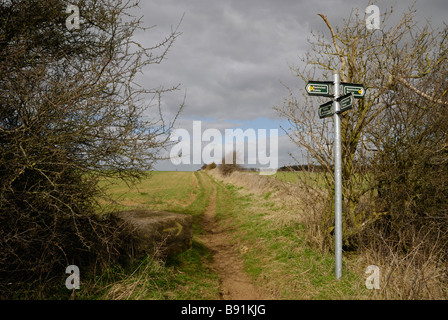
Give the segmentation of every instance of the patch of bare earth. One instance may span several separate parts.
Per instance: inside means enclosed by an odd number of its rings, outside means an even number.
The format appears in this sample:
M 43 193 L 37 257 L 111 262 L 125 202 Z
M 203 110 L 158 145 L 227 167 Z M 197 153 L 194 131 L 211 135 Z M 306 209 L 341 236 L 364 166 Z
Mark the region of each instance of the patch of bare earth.
M 211 266 L 218 275 L 220 280 L 220 298 L 223 300 L 257 300 L 266 299 L 260 289 L 255 286 L 243 270 L 243 262 L 240 257 L 236 247 L 231 244 L 231 238 L 228 231 L 215 220 L 216 200 L 216 188 L 213 184 L 213 189 L 208 206 L 204 214 L 202 225 L 206 233 L 202 238 L 204 243 L 210 251 L 213 257 Z

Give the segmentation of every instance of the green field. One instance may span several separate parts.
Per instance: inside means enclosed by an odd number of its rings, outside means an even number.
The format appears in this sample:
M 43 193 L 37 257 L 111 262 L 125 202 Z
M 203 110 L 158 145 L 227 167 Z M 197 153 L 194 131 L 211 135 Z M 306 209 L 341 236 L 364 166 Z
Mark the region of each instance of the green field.
M 178 211 L 190 205 L 196 198 L 201 189 L 197 178 L 194 172 L 157 172 L 147 172 L 148 176 L 135 185 L 128 185 L 119 179 L 102 181 L 101 186 L 107 188 L 107 193 L 110 199 L 104 199 L 102 204 L 121 210 L 140 208 L 148 208 L 158 210 L 165 210 Z
M 221 224 L 227 227 L 232 236 L 233 241 L 240 249 L 246 272 L 252 280 L 270 292 L 273 299 L 346 299 L 370 297 L 374 293 L 365 289 L 362 268 L 355 267 L 349 258 L 344 260 L 346 271 L 340 281 L 334 279 L 334 258 L 332 254 L 322 252 L 309 246 L 305 240 L 305 227 L 300 222 L 293 209 L 284 204 L 272 202 L 267 195 L 249 193 L 241 187 L 217 181 L 205 172 L 152 172 L 149 176 L 134 186 L 128 186 L 122 182 L 114 181 L 108 185 L 109 194 L 114 201 L 114 208 L 123 209 L 141 207 L 187 213 L 194 216 L 194 235 L 192 248 L 163 262 L 147 257 L 127 266 L 112 266 L 102 274 L 89 279 L 79 294 L 82 298 L 91 299 L 218 299 L 219 276 L 208 266 L 212 255 L 198 237 L 204 232 L 200 225 L 201 218 L 208 203 L 212 187 L 216 187 L 216 217 Z M 290 182 L 297 182 L 295 173 L 278 172 L 275 178 Z
M 306 182 L 310 185 L 320 188 L 326 188 L 325 181 L 325 174 L 316 172 L 315 173 L 311 172 L 295 171 L 297 172 L 277 172 L 274 176 L 275 178 L 285 182 L 292 183 L 297 183 Z

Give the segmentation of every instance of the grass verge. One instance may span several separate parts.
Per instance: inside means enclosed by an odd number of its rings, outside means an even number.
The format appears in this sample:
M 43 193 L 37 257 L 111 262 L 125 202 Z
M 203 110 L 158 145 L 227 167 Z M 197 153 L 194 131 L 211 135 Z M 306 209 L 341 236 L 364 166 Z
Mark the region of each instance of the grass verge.
M 336 280 L 334 276 L 334 255 L 322 252 L 309 246 L 306 241 L 305 226 L 301 223 L 299 214 L 294 212 L 294 208 L 288 208 L 283 205 L 272 202 L 266 194 L 255 195 L 240 187 L 222 182 L 215 182 L 217 186 L 217 218 L 232 230 L 234 243 L 239 249 L 245 262 L 245 270 L 255 282 L 264 287 L 274 299 L 368 299 L 375 294 L 365 288 L 365 278 L 353 270 L 349 256 L 344 258 L 344 272 L 341 279 Z

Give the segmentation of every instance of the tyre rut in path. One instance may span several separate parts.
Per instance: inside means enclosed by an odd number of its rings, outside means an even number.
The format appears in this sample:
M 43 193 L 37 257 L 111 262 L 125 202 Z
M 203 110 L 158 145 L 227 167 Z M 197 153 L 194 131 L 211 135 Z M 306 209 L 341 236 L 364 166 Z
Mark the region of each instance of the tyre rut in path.
M 235 247 L 230 242 L 231 238 L 226 229 L 219 224 L 215 219 L 216 205 L 216 186 L 211 182 L 209 177 L 205 177 L 209 180 L 209 183 L 213 189 L 210 197 L 209 204 L 203 216 L 202 226 L 206 234 L 201 237 L 205 245 L 210 251 L 212 255 L 212 269 L 218 274 L 220 281 L 220 298 L 223 300 L 259 300 L 263 298 L 257 287 L 252 284 L 249 278 L 243 271 L 243 263 Z

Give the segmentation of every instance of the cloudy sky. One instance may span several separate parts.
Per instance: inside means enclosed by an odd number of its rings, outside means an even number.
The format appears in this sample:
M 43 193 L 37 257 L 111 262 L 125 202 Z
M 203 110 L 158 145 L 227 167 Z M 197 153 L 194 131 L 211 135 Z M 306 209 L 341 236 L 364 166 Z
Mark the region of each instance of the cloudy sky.
M 155 27 L 136 35 L 136 39 L 145 46 L 152 46 L 167 36 L 183 17 L 179 30 L 182 34 L 177 40 L 162 64 L 150 66 L 138 79 L 141 84 L 150 88 L 180 84 L 180 90 L 163 97 L 163 108 L 166 118 L 172 117 L 186 93 L 186 106 L 176 126 L 192 133 L 193 120 L 201 121 L 202 129 L 215 128 L 224 134 L 226 129 L 255 129 L 278 129 L 279 137 L 279 166 L 292 163 L 288 154 L 298 148 L 292 144 L 280 129 L 285 120 L 279 118 L 273 107 L 280 106 L 289 93 L 285 85 L 298 91 L 304 89 L 304 83 L 293 74 L 290 67 L 300 65 L 299 58 L 311 48 L 307 41 L 312 30 L 328 32 L 318 13 L 326 15 L 333 26 L 342 26 L 342 19 L 347 18 L 353 8 L 358 8 L 363 15 L 369 1 L 313 0 L 142 0 L 136 15 L 143 16 L 144 25 Z M 429 18 L 436 26 L 448 21 L 448 0 L 417 0 L 415 6 L 418 22 Z M 394 5 L 393 17 L 398 18 L 414 1 L 380 1 L 375 3 L 382 12 Z M 195 170 L 199 168 L 199 164 L 174 165 L 169 161 L 162 161 L 155 168 L 161 170 Z

